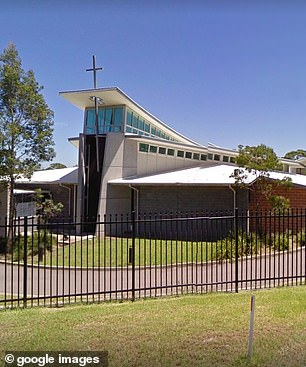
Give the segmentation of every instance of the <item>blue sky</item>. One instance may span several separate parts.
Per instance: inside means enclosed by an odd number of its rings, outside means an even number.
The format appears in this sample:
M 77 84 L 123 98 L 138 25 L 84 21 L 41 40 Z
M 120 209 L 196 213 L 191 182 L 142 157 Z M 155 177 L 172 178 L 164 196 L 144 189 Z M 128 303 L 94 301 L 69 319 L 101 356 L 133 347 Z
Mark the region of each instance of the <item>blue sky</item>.
M 237 148 L 238 144 L 249 145 L 266 144 L 271 146 L 280 157 L 288 151 L 306 147 L 306 3 L 302 1 L 195 1 L 140 1 L 134 0 L 90 1 L 52 1 L 12 1 L 1 2 L 0 23 L 0 53 L 11 42 L 15 43 L 23 63 L 24 70 L 33 69 L 37 80 L 44 88 L 44 96 L 49 106 L 55 113 L 55 138 L 57 154 L 55 161 L 73 165 L 77 163 L 77 150 L 66 140 L 82 131 L 83 113 L 59 96 L 60 91 L 87 89 L 92 87 L 92 75 L 84 70 L 91 66 L 92 55 L 96 55 L 98 65 L 105 68 L 98 75 L 98 87 L 118 86 L 145 108 L 178 131 L 205 145 L 209 142 L 228 148 Z

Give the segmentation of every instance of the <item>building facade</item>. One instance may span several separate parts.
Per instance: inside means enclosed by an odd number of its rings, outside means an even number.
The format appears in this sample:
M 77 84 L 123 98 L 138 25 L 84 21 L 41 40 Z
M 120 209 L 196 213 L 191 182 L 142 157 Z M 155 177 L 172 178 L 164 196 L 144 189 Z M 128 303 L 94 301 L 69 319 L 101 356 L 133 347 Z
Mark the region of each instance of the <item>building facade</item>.
M 79 171 L 77 204 L 79 217 L 89 217 L 104 216 L 105 214 L 130 212 L 132 186 L 126 185 L 115 185 L 110 182 L 115 179 L 142 177 L 199 166 L 208 167 L 212 165 L 225 164 L 233 165 L 237 152 L 233 150 L 221 148 L 211 145 L 203 146 L 180 134 L 155 117 L 140 106 L 118 88 L 105 88 L 92 90 L 68 92 L 62 92 L 61 95 L 77 107 L 84 111 L 83 132 L 76 138 L 69 139 L 79 150 Z M 95 99 L 100 103 L 95 107 Z
M 244 209 L 248 208 L 250 195 L 248 190 L 238 190 L 233 188 L 234 180 L 231 176 L 235 168 L 235 158 L 239 153 L 235 150 L 223 148 L 210 144 L 204 146 L 179 133 L 144 109 L 120 89 L 115 87 L 76 91 L 60 92 L 61 96 L 84 112 L 83 128 L 79 136 L 69 139 L 79 150 L 78 182 L 76 212 L 79 218 L 102 218 L 106 215 L 130 213 L 132 207 L 136 208 L 137 213 L 160 212 L 166 211 L 171 212 L 189 211 L 200 212 L 233 210 L 235 204 Z M 303 173 L 305 162 L 281 160 L 284 172 L 292 174 Z

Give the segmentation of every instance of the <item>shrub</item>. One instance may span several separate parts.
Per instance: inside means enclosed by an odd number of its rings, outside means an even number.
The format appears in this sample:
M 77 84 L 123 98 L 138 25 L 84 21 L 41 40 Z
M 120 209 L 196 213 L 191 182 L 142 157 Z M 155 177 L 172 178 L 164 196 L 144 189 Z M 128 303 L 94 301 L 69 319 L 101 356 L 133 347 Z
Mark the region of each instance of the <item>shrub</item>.
M 284 251 L 289 249 L 290 245 L 290 238 L 291 234 L 290 231 L 286 230 L 285 232 L 275 233 L 271 233 L 268 238 L 268 246 L 272 248 L 275 251 Z
M 27 237 L 27 256 L 34 256 L 38 255 L 40 262 L 43 258 L 43 256 L 46 251 L 52 251 L 52 236 L 49 232 L 45 231 L 38 231 Z M 15 238 L 13 246 L 13 261 L 23 260 L 24 256 L 24 236 L 19 236 Z
M 252 254 L 256 254 L 260 251 L 262 244 L 260 238 L 253 233 L 249 232 L 250 233 L 245 233 L 240 230 L 238 233 L 238 257 L 247 256 Z M 216 260 L 234 259 L 236 256 L 236 239 L 234 233 L 230 233 L 226 238 L 218 242 L 216 248 Z
M 295 239 L 297 247 L 298 246 L 305 246 L 306 244 L 306 232 L 304 228 L 303 230 L 302 230 L 297 233 L 296 234 Z

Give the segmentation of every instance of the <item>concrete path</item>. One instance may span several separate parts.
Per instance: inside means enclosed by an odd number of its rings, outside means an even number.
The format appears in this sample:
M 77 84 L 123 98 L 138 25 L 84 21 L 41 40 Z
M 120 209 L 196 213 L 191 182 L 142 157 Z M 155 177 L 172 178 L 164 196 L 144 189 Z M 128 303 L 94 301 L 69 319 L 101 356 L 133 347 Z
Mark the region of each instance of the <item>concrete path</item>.
M 224 291 L 235 291 L 235 263 L 228 261 L 221 262 L 196 263 L 176 265 L 143 267 L 136 267 L 134 279 L 131 266 L 105 269 L 101 268 L 90 269 L 54 267 L 30 266 L 26 268 L 26 282 L 24 282 L 24 265 L 19 265 L 0 263 L 0 301 L 22 298 L 25 292 L 29 298 L 40 298 L 51 297 L 53 302 L 63 302 L 69 300 L 69 295 L 72 302 L 75 297 L 81 297 L 86 300 L 98 299 L 102 300 L 115 299 L 127 299 L 132 297 L 133 281 L 135 298 L 195 292 Z M 258 255 L 241 259 L 238 263 L 238 288 L 242 289 L 274 287 L 288 284 L 298 284 L 306 281 L 306 256 L 305 247 L 292 251 L 274 254 Z

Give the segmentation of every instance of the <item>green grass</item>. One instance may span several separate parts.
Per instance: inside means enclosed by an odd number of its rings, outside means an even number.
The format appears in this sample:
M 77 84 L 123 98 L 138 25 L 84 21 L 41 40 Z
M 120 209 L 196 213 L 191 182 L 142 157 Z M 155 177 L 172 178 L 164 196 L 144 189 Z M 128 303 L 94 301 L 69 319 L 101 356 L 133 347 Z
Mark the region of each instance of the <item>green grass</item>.
M 28 263 L 44 265 L 79 267 L 114 267 L 127 266 L 131 264 L 130 260 L 129 250 L 132 246 L 132 238 L 127 238 L 103 237 L 86 238 L 80 241 L 67 243 L 63 246 L 62 243 L 57 244 L 58 236 L 48 236 L 47 245 L 42 245 L 42 250 L 45 254 L 39 261 L 38 256 L 38 252 L 39 243 L 43 243 L 36 234 L 36 236 L 28 238 Z M 141 266 L 145 265 L 148 266 L 195 262 L 200 263 L 214 260 L 216 261 L 232 259 L 235 257 L 235 245 L 233 237 L 229 236 L 216 242 L 202 241 L 201 242 L 135 238 L 135 266 Z M 263 239 L 259 238 L 257 235 L 251 234 L 248 242 L 245 235 L 239 232 L 238 239 L 238 257 L 261 253 L 263 249 L 273 252 L 284 251 L 299 245 L 298 237 L 291 237 L 288 232 L 281 234 L 275 234 Z M 14 249 L 13 260 L 23 262 L 23 241 L 19 239 L 18 246 Z M 6 260 L 10 260 L 12 256 L 8 254 Z M 0 259 L 4 259 L 3 253 L 0 257 Z
M 132 247 L 132 240 L 125 238 L 106 238 L 103 240 L 91 239 L 64 246 L 53 246 L 52 252 L 46 252 L 46 257 L 39 263 L 43 265 L 74 266 L 80 267 L 115 266 L 126 266 L 130 264 L 129 259 L 129 248 Z M 212 243 L 184 241 L 176 241 L 155 239 L 151 240 L 147 239 L 136 239 L 135 246 L 135 266 L 150 265 L 164 265 L 174 263 L 199 262 L 205 262 L 215 258 L 216 247 L 216 243 Z M 38 264 L 38 259 L 35 255 L 33 262 Z M 28 257 L 28 263 L 32 262 L 32 257 Z
M 306 365 L 306 286 L 276 289 L 253 292 L 256 296 L 255 313 L 254 351 L 252 361 L 246 359 L 250 302 L 251 293 L 193 295 L 176 298 L 166 298 L 151 300 L 140 300 L 133 303 L 129 302 L 82 306 L 69 306 L 62 308 L 36 308 L 24 310 L 9 310 L 0 312 L 0 329 L 1 347 L 0 358 L 3 358 L 5 350 L 55 350 L 78 350 L 109 351 L 109 367 L 122 366 L 148 367 L 153 366 L 207 366 L 211 367 L 230 366 L 300 367 Z

